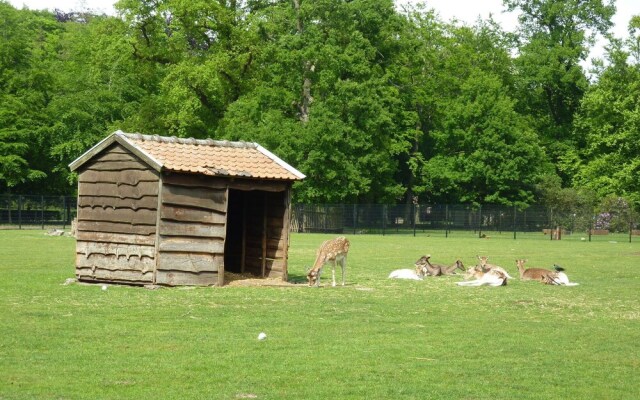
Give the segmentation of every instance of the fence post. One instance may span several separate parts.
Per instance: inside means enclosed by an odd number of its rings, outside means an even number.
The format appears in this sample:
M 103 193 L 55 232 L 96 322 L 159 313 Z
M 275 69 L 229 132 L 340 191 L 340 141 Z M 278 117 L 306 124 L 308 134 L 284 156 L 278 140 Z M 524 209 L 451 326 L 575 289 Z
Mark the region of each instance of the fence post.
M 8 217 L 9 225 L 13 224 L 12 223 L 12 204 L 11 195 L 7 195 L 7 205 Z
M 588 239 L 590 243 L 592 239 L 592 228 L 595 222 L 595 216 L 596 215 L 592 216 L 592 222 L 593 223 L 589 224 L 588 235 Z
M 41 227 L 43 231 L 44 229 L 44 206 L 45 208 L 44 201 L 44 196 L 41 196 Z
M 353 232 L 354 236 L 356 234 L 357 224 L 357 204 L 354 204 L 353 207 Z
M 630 220 L 629 225 L 629 243 L 633 242 L 632 241 L 633 224 Z
M 481 238 L 482 238 L 482 205 L 479 206 L 478 219 L 478 237 Z
M 513 236 L 514 240 L 516 239 L 517 223 L 517 209 L 516 205 L 514 205 L 514 209 L 513 226 Z
M 386 221 L 387 209 L 387 205 L 385 204 L 383 205 L 382 206 L 382 233 L 383 237 L 385 235 L 386 227 Z
M 18 221 L 19 229 L 22 229 L 22 214 L 21 216 L 22 208 L 22 195 L 19 195 L 18 198 Z
M 448 204 L 446 204 L 445 207 L 445 238 L 448 238 L 449 229 L 448 212 Z
M 65 230 L 66 228 L 67 217 L 68 213 L 67 214 L 66 196 L 62 196 L 62 200 L 63 216 L 62 214 L 63 221 L 63 225 L 62 229 Z
M 417 203 L 413 202 L 412 207 L 412 215 L 413 233 L 414 238 L 416 235 L 416 204 Z

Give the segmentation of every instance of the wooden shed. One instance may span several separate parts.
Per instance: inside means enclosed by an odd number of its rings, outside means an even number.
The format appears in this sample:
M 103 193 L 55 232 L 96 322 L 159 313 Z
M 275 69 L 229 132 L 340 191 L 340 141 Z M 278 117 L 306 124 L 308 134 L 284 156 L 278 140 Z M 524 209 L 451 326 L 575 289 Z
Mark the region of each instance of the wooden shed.
M 76 277 L 82 281 L 136 284 L 181 285 L 224 285 L 226 272 L 247 273 L 260 277 L 280 277 L 287 280 L 291 186 L 294 182 L 303 179 L 304 175 L 256 143 L 187 139 L 124 133 L 118 130 L 100 142 L 68 166 L 78 173 L 78 205 L 76 263 Z

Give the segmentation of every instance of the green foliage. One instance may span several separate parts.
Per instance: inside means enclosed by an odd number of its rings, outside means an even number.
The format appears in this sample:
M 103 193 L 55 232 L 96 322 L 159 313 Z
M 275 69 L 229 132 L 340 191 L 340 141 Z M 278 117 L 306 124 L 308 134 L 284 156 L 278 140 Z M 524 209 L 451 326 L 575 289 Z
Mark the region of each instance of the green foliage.
M 596 33 L 606 33 L 615 7 L 601 0 L 505 0 L 507 10 L 520 12 L 519 34 L 506 34 L 493 20 L 479 21 L 473 26 L 442 22 L 433 11 L 421 6 L 396 11 L 392 0 L 254 0 L 250 1 L 122 0 L 117 3 L 118 17 L 80 13 L 57 13 L 17 10 L 0 0 L 0 22 L 3 28 L 0 43 L 0 189 L 31 193 L 69 193 L 77 176 L 69 173 L 68 164 L 114 130 L 187 137 L 257 141 L 305 173 L 308 179 L 295 185 L 294 202 L 396 203 L 403 202 L 493 203 L 525 206 L 536 202 L 536 184 L 560 175 L 560 189 L 570 192 L 572 186 L 591 189 L 600 198 L 610 194 L 628 197 L 635 207 L 640 207 L 637 150 L 637 63 L 640 58 L 637 17 L 630 20 L 631 39 L 624 44 L 612 38 L 607 67 L 601 64 L 598 77 L 590 84 L 580 66 Z
M 640 102 L 640 60 L 632 58 L 634 47 L 640 38 L 638 34 L 626 43 L 614 42 L 608 53 L 610 64 L 601 74 L 600 79 L 592 86 L 583 99 L 580 110 L 576 117 L 575 134 L 584 144 L 580 163 L 575 178 L 577 185 L 588 187 L 595 191 L 600 198 L 610 195 L 626 196 L 637 208 L 640 203 L 640 183 L 637 178 L 640 168 Z
M 557 164 L 557 171 L 562 177 L 565 185 L 571 183 L 571 176 L 561 166 L 564 155 L 575 147 L 572 137 L 572 129 L 573 119 L 581 100 L 589 84 L 580 63 L 587 59 L 589 46 L 593 43 L 596 32 L 604 35 L 612 25 L 611 19 L 616 8 L 610 1 L 607 5 L 601 0 L 503 0 L 509 11 L 519 10 L 520 36 L 519 55 L 516 60 L 518 72 L 517 86 L 520 111 L 533 117 L 534 127 L 551 156 L 552 161 Z

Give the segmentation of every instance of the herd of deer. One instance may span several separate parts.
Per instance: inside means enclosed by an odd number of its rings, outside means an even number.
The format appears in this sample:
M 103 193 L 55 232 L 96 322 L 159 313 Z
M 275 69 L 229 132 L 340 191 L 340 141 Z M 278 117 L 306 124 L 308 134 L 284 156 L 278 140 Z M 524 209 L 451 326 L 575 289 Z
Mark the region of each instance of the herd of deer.
M 430 261 L 431 255 L 426 255 L 419 258 L 415 263 L 415 269 L 400 269 L 392 271 L 388 277 L 398 279 L 422 280 L 427 276 L 455 275 L 457 268 L 464 272 L 464 280 L 456 284 L 460 286 L 503 286 L 507 284 L 507 280 L 512 278 L 504 268 L 488 263 L 488 256 L 477 256 L 479 264 L 466 269 L 461 261 L 457 260 L 451 265 L 436 264 Z M 318 249 L 313 267 L 308 272 L 307 277 L 309 286 L 319 286 L 322 269 L 329 262 L 332 266 L 332 286 L 336 286 L 335 272 L 336 264 L 340 264 L 342 271 L 342 285 L 345 285 L 346 260 L 350 245 L 348 238 L 341 236 L 335 239 L 324 241 Z M 531 280 L 553 285 L 575 286 L 579 284 L 570 281 L 561 267 L 554 265 L 554 270 L 539 268 L 525 268 L 524 265 L 528 260 L 518 259 L 516 263 L 521 280 Z

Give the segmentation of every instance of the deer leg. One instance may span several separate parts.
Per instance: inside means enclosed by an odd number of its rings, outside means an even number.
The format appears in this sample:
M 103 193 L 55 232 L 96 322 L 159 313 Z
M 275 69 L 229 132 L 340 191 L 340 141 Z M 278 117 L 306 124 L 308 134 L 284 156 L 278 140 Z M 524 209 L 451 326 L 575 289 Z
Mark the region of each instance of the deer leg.
M 342 278 L 342 286 L 346 285 L 345 284 L 346 263 L 346 255 L 345 257 L 341 259 Z
M 332 286 L 334 287 L 336 286 L 335 273 L 336 265 L 336 261 L 334 258 L 332 261 Z

